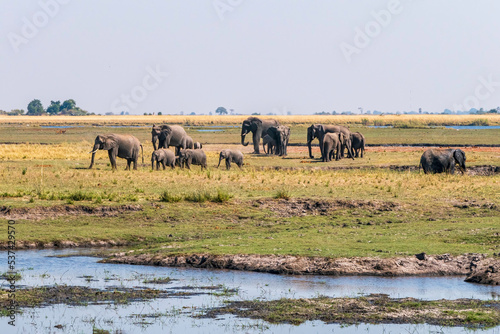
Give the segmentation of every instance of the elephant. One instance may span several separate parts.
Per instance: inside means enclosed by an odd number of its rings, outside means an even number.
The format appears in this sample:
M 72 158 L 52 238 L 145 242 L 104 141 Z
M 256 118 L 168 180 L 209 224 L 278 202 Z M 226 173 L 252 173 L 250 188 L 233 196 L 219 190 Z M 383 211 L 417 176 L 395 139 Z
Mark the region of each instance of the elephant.
M 286 156 L 287 154 L 287 147 L 290 135 L 290 129 L 288 126 L 280 125 L 278 126 L 274 126 L 270 127 L 267 131 L 267 135 L 269 135 L 276 143 L 276 150 L 275 154 L 282 156 Z
M 168 166 L 174 169 L 176 160 L 175 154 L 171 151 L 166 149 L 157 149 L 159 150 L 155 150 L 152 154 L 151 161 L 151 166 L 154 171 L 154 164 L 156 161 L 156 170 L 159 170 L 160 162 L 164 170 L 165 170 L 165 166 Z
M 184 149 L 179 151 L 179 162 L 182 167 L 186 166 L 189 170 L 191 164 L 195 165 L 199 165 L 201 166 L 201 170 L 206 169 L 207 169 L 207 160 L 205 152 L 203 150 L 199 149 L 193 150 L 195 149 Z
M 240 170 L 243 164 L 243 156 L 242 152 L 238 150 L 227 149 L 220 151 L 219 159 L 219 163 L 217 167 L 218 169 L 219 167 L 222 159 L 225 159 L 226 167 L 228 171 L 231 167 L 231 162 L 232 162 L 236 163 Z
M 253 132 L 253 138 L 254 152 L 252 153 L 258 154 L 260 153 L 259 146 L 261 138 L 266 134 L 268 129 L 272 126 L 278 126 L 281 124 L 276 120 L 270 119 L 266 120 L 262 120 L 256 117 L 249 117 L 242 123 L 241 140 L 241 145 L 246 146 L 249 144 L 244 142 L 246 136 L 249 132 Z
M 355 152 L 355 157 L 359 157 L 363 158 L 365 147 L 365 139 L 364 135 L 359 132 L 354 132 L 356 133 L 351 133 L 351 143 L 354 154 Z
M 107 150 L 112 169 L 117 169 L 116 162 L 116 157 L 127 159 L 127 165 L 126 170 L 130 170 L 131 163 L 133 162 L 133 169 L 137 171 L 137 161 L 139 157 L 139 148 L 142 152 L 142 163 L 144 163 L 143 151 L 143 147 L 138 139 L 132 135 L 112 134 L 108 134 L 104 135 L 98 135 L 95 139 L 93 149 L 88 153 L 92 153 L 91 163 L 89 169 L 93 167 L 96 150 Z
M 442 150 L 438 149 L 429 149 L 422 154 L 420 161 L 420 165 L 423 169 L 425 174 L 430 173 L 444 173 L 454 174 L 455 168 L 455 164 L 458 164 L 460 170 L 464 173 L 466 172 L 466 168 L 465 164 L 466 158 L 465 154 L 462 150 L 458 149 L 446 149 Z
M 335 159 L 337 162 L 340 158 L 340 154 L 342 147 L 342 143 L 345 142 L 345 135 L 341 132 L 337 133 L 325 133 L 323 140 L 323 162 L 330 162 L 335 152 Z
M 263 147 L 264 153 L 268 154 L 272 154 L 275 152 L 277 144 L 276 142 L 272 137 L 267 134 L 262 138 L 263 140 Z M 267 147 L 267 153 L 266 150 L 266 145 Z
M 343 152 L 346 147 L 349 155 L 352 159 L 354 156 L 352 149 L 350 131 L 347 127 L 342 126 L 330 125 L 316 124 L 312 124 L 307 130 L 307 144 L 310 158 L 312 159 L 315 157 L 312 155 L 311 144 L 313 139 L 318 138 L 320 150 L 324 160 L 323 149 L 323 138 L 326 133 L 336 133 L 340 132 L 344 134 L 346 138 L 345 143 L 341 149 L 341 157 L 343 157 Z
M 199 142 L 194 142 L 193 147 L 195 149 L 202 149 L 202 144 Z
M 192 138 L 188 136 L 184 129 L 180 126 L 176 125 L 165 125 L 159 126 L 153 125 L 152 130 L 152 142 L 155 151 L 157 149 L 156 144 L 156 140 L 159 139 L 158 148 L 167 148 L 170 146 L 176 146 L 175 152 L 177 156 L 180 149 L 193 149 L 193 142 Z

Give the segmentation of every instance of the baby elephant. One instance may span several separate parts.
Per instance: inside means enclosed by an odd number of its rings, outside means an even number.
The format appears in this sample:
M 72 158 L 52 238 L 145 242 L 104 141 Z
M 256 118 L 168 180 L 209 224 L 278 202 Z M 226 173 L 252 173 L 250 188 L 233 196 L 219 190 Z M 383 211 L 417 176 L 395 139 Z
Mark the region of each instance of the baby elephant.
M 335 156 L 335 160 L 339 160 L 341 153 L 342 144 L 344 141 L 345 136 L 341 133 L 325 133 L 323 141 L 323 162 L 327 162 L 331 161 L 332 157 Z
M 202 144 L 199 142 L 194 142 L 193 147 L 194 145 L 194 149 L 202 149 Z
M 243 156 L 242 152 L 238 150 L 226 149 L 227 150 L 223 150 L 220 152 L 219 161 L 217 168 L 219 168 L 222 159 L 225 159 L 226 164 L 226 168 L 228 171 L 231 167 L 231 162 L 233 162 L 237 164 L 240 170 L 243 164 Z
M 199 149 L 193 150 L 195 149 L 183 149 L 185 150 L 180 150 L 178 159 L 181 166 L 186 166 L 189 170 L 191 164 L 197 165 L 201 165 L 201 170 L 206 169 L 207 169 L 207 160 L 205 152 L 203 150 Z
M 165 166 L 168 166 L 172 168 L 172 169 L 175 168 L 175 164 L 176 158 L 173 152 L 169 150 L 165 149 L 160 149 L 156 150 L 152 153 L 151 162 L 152 169 L 154 170 L 154 164 L 156 161 L 156 170 L 159 170 L 160 162 L 163 167 L 163 170 L 165 170 Z

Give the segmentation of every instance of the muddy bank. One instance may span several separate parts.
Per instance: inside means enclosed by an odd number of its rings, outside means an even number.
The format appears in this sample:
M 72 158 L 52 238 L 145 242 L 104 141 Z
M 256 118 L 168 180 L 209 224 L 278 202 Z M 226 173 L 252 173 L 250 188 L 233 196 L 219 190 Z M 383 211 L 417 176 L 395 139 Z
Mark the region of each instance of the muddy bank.
M 500 259 L 488 258 L 480 254 L 467 254 L 456 256 L 452 256 L 448 254 L 430 256 L 423 253 L 412 256 L 382 259 L 374 257 L 358 258 L 333 258 L 263 255 L 217 255 L 197 254 L 186 256 L 162 256 L 145 254 L 135 255 L 133 251 L 126 253 L 118 253 L 100 262 L 107 263 L 114 263 L 179 267 L 188 267 L 214 269 L 228 269 L 270 273 L 277 274 L 346 276 L 386 276 L 390 277 L 403 276 L 432 276 L 467 275 L 484 264 L 500 266 Z
M 477 264 L 477 266 L 472 267 L 472 269 L 465 281 L 467 282 L 483 284 L 494 285 L 500 285 L 500 261 L 489 260 L 491 261 L 483 261 Z
M 122 213 L 137 211 L 142 211 L 143 209 L 141 205 L 102 206 L 97 207 L 80 205 L 55 205 L 57 206 L 43 207 L 27 207 L 15 208 L 4 206 L 0 206 L 0 218 L 17 220 L 20 219 L 34 220 L 48 218 L 53 218 L 66 215 L 92 215 L 100 217 L 115 216 Z
M 292 198 L 287 200 L 283 199 L 260 199 L 253 202 L 252 205 L 264 209 L 268 209 L 275 213 L 281 217 L 291 217 L 311 215 L 329 215 L 333 210 L 346 209 L 363 208 L 378 211 L 393 211 L 398 209 L 399 205 L 392 202 L 384 201 L 346 200 L 316 200 L 300 198 Z

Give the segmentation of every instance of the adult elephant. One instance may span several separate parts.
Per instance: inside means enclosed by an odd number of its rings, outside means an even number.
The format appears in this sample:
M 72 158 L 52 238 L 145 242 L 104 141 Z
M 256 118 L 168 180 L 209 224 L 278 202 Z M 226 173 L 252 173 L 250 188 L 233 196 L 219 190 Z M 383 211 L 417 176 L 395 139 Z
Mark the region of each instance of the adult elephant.
M 181 126 L 175 125 L 167 125 L 159 126 L 153 125 L 152 130 L 152 142 L 155 151 L 157 149 L 156 145 L 156 141 L 158 138 L 158 148 L 167 148 L 174 145 L 176 155 L 180 154 L 179 153 L 180 149 L 193 149 L 193 142 L 192 138 L 188 136 L 186 132 Z
M 287 154 L 287 147 L 290 135 L 290 129 L 288 126 L 280 125 L 278 126 L 274 126 L 270 127 L 267 131 L 267 135 L 269 135 L 276 143 L 276 149 L 275 154 L 282 156 L 286 156 Z
M 340 133 L 326 133 L 324 137 L 323 144 L 323 152 L 324 154 L 322 158 L 323 162 L 330 162 L 332 158 L 335 154 L 335 159 L 337 162 L 340 158 L 340 154 L 342 147 L 342 143 L 345 142 L 345 138 L 344 134 L 339 132 Z
M 220 165 L 220 164 L 223 159 L 225 159 L 226 168 L 228 171 L 231 167 L 231 162 L 236 163 L 240 170 L 243 164 L 243 156 L 242 152 L 238 150 L 227 149 L 220 151 L 219 159 L 219 163 L 217 167 L 218 169 Z
M 350 157 L 354 156 L 352 149 L 351 142 L 351 132 L 347 127 L 334 125 L 312 124 L 307 130 L 307 144 L 310 158 L 313 159 L 314 157 L 312 154 L 311 144 L 314 139 L 318 137 L 320 150 L 324 160 L 323 148 L 324 144 L 323 143 L 325 133 L 343 133 L 346 138 L 345 144 L 341 149 L 341 156 L 343 156 L 343 151 L 347 148 L 348 153 Z
M 191 164 L 195 165 L 199 165 L 201 166 L 201 170 L 206 169 L 207 169 L 207 160 L 205 152 L 203 150 L 199 149 L 193 150 L 195 149 L 184 149 L 179 151 L 179 160 L 180 166 L 184 167 L 185 165 L 189 170 Z
M 126 170 L 130 170 L 131 163 L 133 163 L 133 169 L 137 170 L 137 161 L 139 157 L 139 151 L 142 150 L 142 163 L 144 163 L 143 148 L 139 140 L 135 137 L 131 135 L 111 134 L 104 135 L 98 135 L 95 139 L 93 149 L 88 153 L 92 153 L 91 163 L 89 169 L 93 168 L 95 153 L 99 150 L 107 150 L 112 169 L 117 169 L 116 162 L 116 157 L 122 158 L 127 160 L 127 165 Z
M 351 143 L 354 154 L 355 152 L 355 157 L 359 157 L 363 158 L 365 147 L 365 139 L 364 135 L 359 132 L 354 132 L 356 133 L 351 133 Z
M 252 131 L 253 135 L 254 154 L 259 154 L 260 152 L 259 146 L 261 138 L 266 134 L 268 129 L 273 126 L 280 126 L 279 121 L 271 119 L 262 120 L 256 117 L 248 117 L 242 124 L 241 139 L 241 143 L 243 146 L 247 146 L 248 142 L 245 143 L 245 136 Z
M 466 159 L 465 154 L 462 150 L 458 149 L 430 149 L 424 152 L 420 160 L 420 165 L 423 169 L 425 174 L 430 173 L 444 173 L 454 174 L 455 169 L 455 165 L 458 164 L 460 170 L 465 174 L 466 168 L 465 163 Z

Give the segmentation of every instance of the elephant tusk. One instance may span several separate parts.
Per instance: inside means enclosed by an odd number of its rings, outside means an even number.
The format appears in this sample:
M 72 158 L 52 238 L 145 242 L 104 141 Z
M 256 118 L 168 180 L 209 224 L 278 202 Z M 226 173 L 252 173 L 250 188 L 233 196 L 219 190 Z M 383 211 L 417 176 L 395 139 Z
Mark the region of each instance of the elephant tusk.
M 89 154 L 91 154 L 92 152 L 92 154 L 98 151 L 97 150 L 97 149 L 93 151 L 90 151 Z

